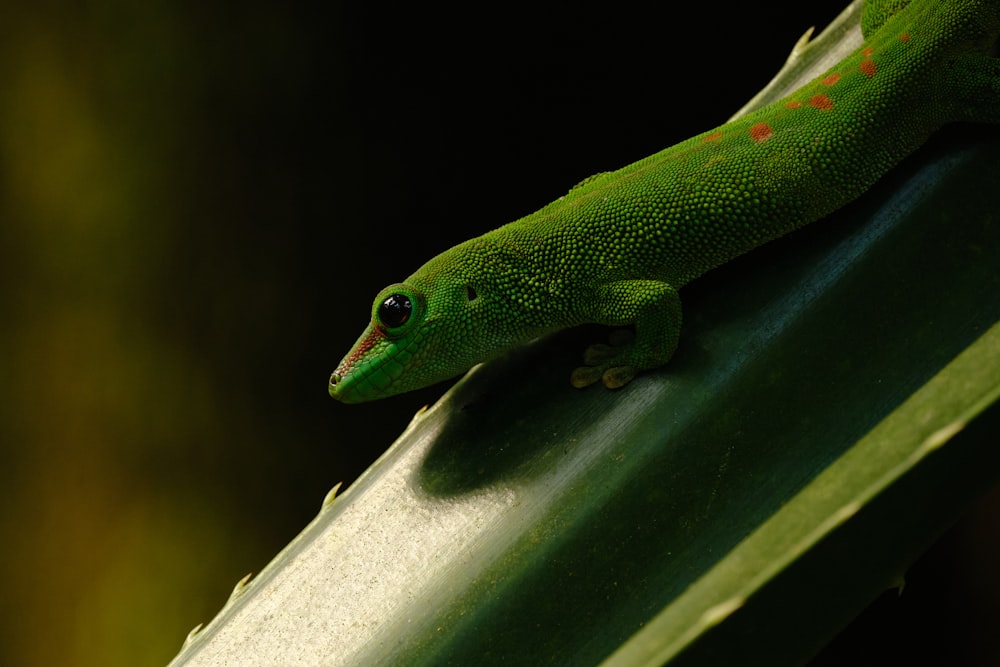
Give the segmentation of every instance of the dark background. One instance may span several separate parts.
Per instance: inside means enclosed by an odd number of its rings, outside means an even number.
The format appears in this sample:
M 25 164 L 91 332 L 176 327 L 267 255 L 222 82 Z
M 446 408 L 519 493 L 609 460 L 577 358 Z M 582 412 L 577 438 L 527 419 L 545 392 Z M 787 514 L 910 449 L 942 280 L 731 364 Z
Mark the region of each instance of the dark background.
M 624 2 L 595 9 L 571 2 L 462 6 L 313 3 L 41 0 L 0 6 L 0 470 L 4 586 L 0 664 L 162 665 L 178 650 L 189 628 L 212 617 L 242 575 L 260 570 L 316 513 L 325 494 L 337 482 L 349 483 L 389 445 L 419 407 L 441 395 L 442 387 L 359 406 L 340 406 L 326 394 L 327 377 L 367 322 L 371 299 L 382 286 L 400 280 L 437 252 L 543 206 L 588 175 L 624 165 L 723 121 L 770 79 L 804 29 L 831 21 L 843 2 L 704 5 L 670 11 L 677 4 Z M 879 601 L 875 621 L 843 639 L 835 650 L 851 655 L 853 635 L 867 641 L 865 627 L 880 627 L 868 656 L 900 657 L 915 644 L 917 655 L 971 645 L 968 617 L 995 629 L 997 582 L 973 574 L 973 559 L 996 553 L 996 498 L 920 564 L 904 596 Z

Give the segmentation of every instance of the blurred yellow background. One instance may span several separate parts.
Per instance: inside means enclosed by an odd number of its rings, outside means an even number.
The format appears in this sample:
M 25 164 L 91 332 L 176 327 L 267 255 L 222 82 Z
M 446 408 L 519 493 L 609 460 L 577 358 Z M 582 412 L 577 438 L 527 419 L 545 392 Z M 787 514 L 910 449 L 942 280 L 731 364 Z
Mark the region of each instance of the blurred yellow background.
M 368 448 L 345 447 L 336 404 L 326 396 L 326 376 L 364 321 L 369 294 L 360 297 L 340 339 L 330 335 L 331 258 L 337 231 L 330 198 L 344 190 L 324 184 L 344 177 L 331 150 L 357 135 L 336 117 L 337 84 L 336 23 L 326 16 L 323 32 L 303 33 L 304 8 L 268 3 L 223 6 L 164 2 L 41 2 L 0 5 L 0 314 L 3 589 L 0 665 L 164 665 L 196 623 L 210 620 L 240 576 L 259 569 L 313 516 L 329 486 L 350 479 L 384 448 L 415 408 L 405 406 Z M 341 203 L 340 217 L 355 205 Z

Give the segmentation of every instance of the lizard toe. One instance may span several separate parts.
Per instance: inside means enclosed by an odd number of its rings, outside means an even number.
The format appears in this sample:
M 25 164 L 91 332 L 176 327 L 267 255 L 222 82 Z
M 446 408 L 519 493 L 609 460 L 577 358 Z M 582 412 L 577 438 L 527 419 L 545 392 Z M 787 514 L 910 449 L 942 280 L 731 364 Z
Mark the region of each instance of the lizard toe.
M 609 389 L 617 389 L 622 387 L 629 383 L 636 375 L 636 369 L 631 366 L 618 366 L 607 369 L 603 374 L 602 379 L 605 387 Z
M 598 343 L 587 347 L 583 355 L 583 363 L 588 366 L 597 366 L 613 358 L 617 351 L 610 345 Z
M 582 366 L 575 369 L 571 374 L 570 380 L 571 384 L 574 388 L 584 388 L 593 384 L 602 378 L 602 368 L 595 366 Z

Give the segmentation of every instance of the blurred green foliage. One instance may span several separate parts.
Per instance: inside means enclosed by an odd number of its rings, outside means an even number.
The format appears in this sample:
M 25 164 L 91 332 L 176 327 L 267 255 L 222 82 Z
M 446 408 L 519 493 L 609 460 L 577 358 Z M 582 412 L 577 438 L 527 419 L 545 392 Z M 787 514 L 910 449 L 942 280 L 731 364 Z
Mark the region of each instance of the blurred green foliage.
M 239 577 L 261 568 L 312 516 L 332 484 L 351 480 L 387 446 L 419 406 L 441 394 L 439 388 L 366 406 L 339 406 L 326 396 L 326 377 L 363 326 L 373 293 L 445 247 L 536 208 L 591 173 L 625 164 L 726 118 L 770 77 L 804 28 L 830 20 L 843 3 L 832 0 L 808 8 L 783 0 L 765 24 L 751 5 L 712 19 L 708 46 L 686 26 L 650 22 L 642 5 L 588 14 L 572 3 L 490 9 L 489 24 L 441 7 L 262 2 L 224 3 L 37 0 L 0 3 L 0 458 L 2 566 L 0 665 L 163 665 L 178 649 L 188 629 L 214 615 Z M 742 73 L 705 86 L 706 73 L 733 71 L 732 54 L 741 54 Z

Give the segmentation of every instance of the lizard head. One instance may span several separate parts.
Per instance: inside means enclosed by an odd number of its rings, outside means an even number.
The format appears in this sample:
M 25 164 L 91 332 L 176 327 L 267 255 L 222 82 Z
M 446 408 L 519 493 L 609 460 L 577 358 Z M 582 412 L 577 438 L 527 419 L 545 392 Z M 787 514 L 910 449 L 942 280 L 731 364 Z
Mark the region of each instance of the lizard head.
M 329 392 L 333 398 L 346 403 L 362 402 L 414 390 L 451 378 L 537 335 L 517 324 L 518 318 L 494 274 L 504 263 L 494 256 L 484 262 L 483 239 L 474 239 L 437 256 L 404 281 L 385 288 L 376 297 L 372 307 L 370 323 L 330 377 Z

